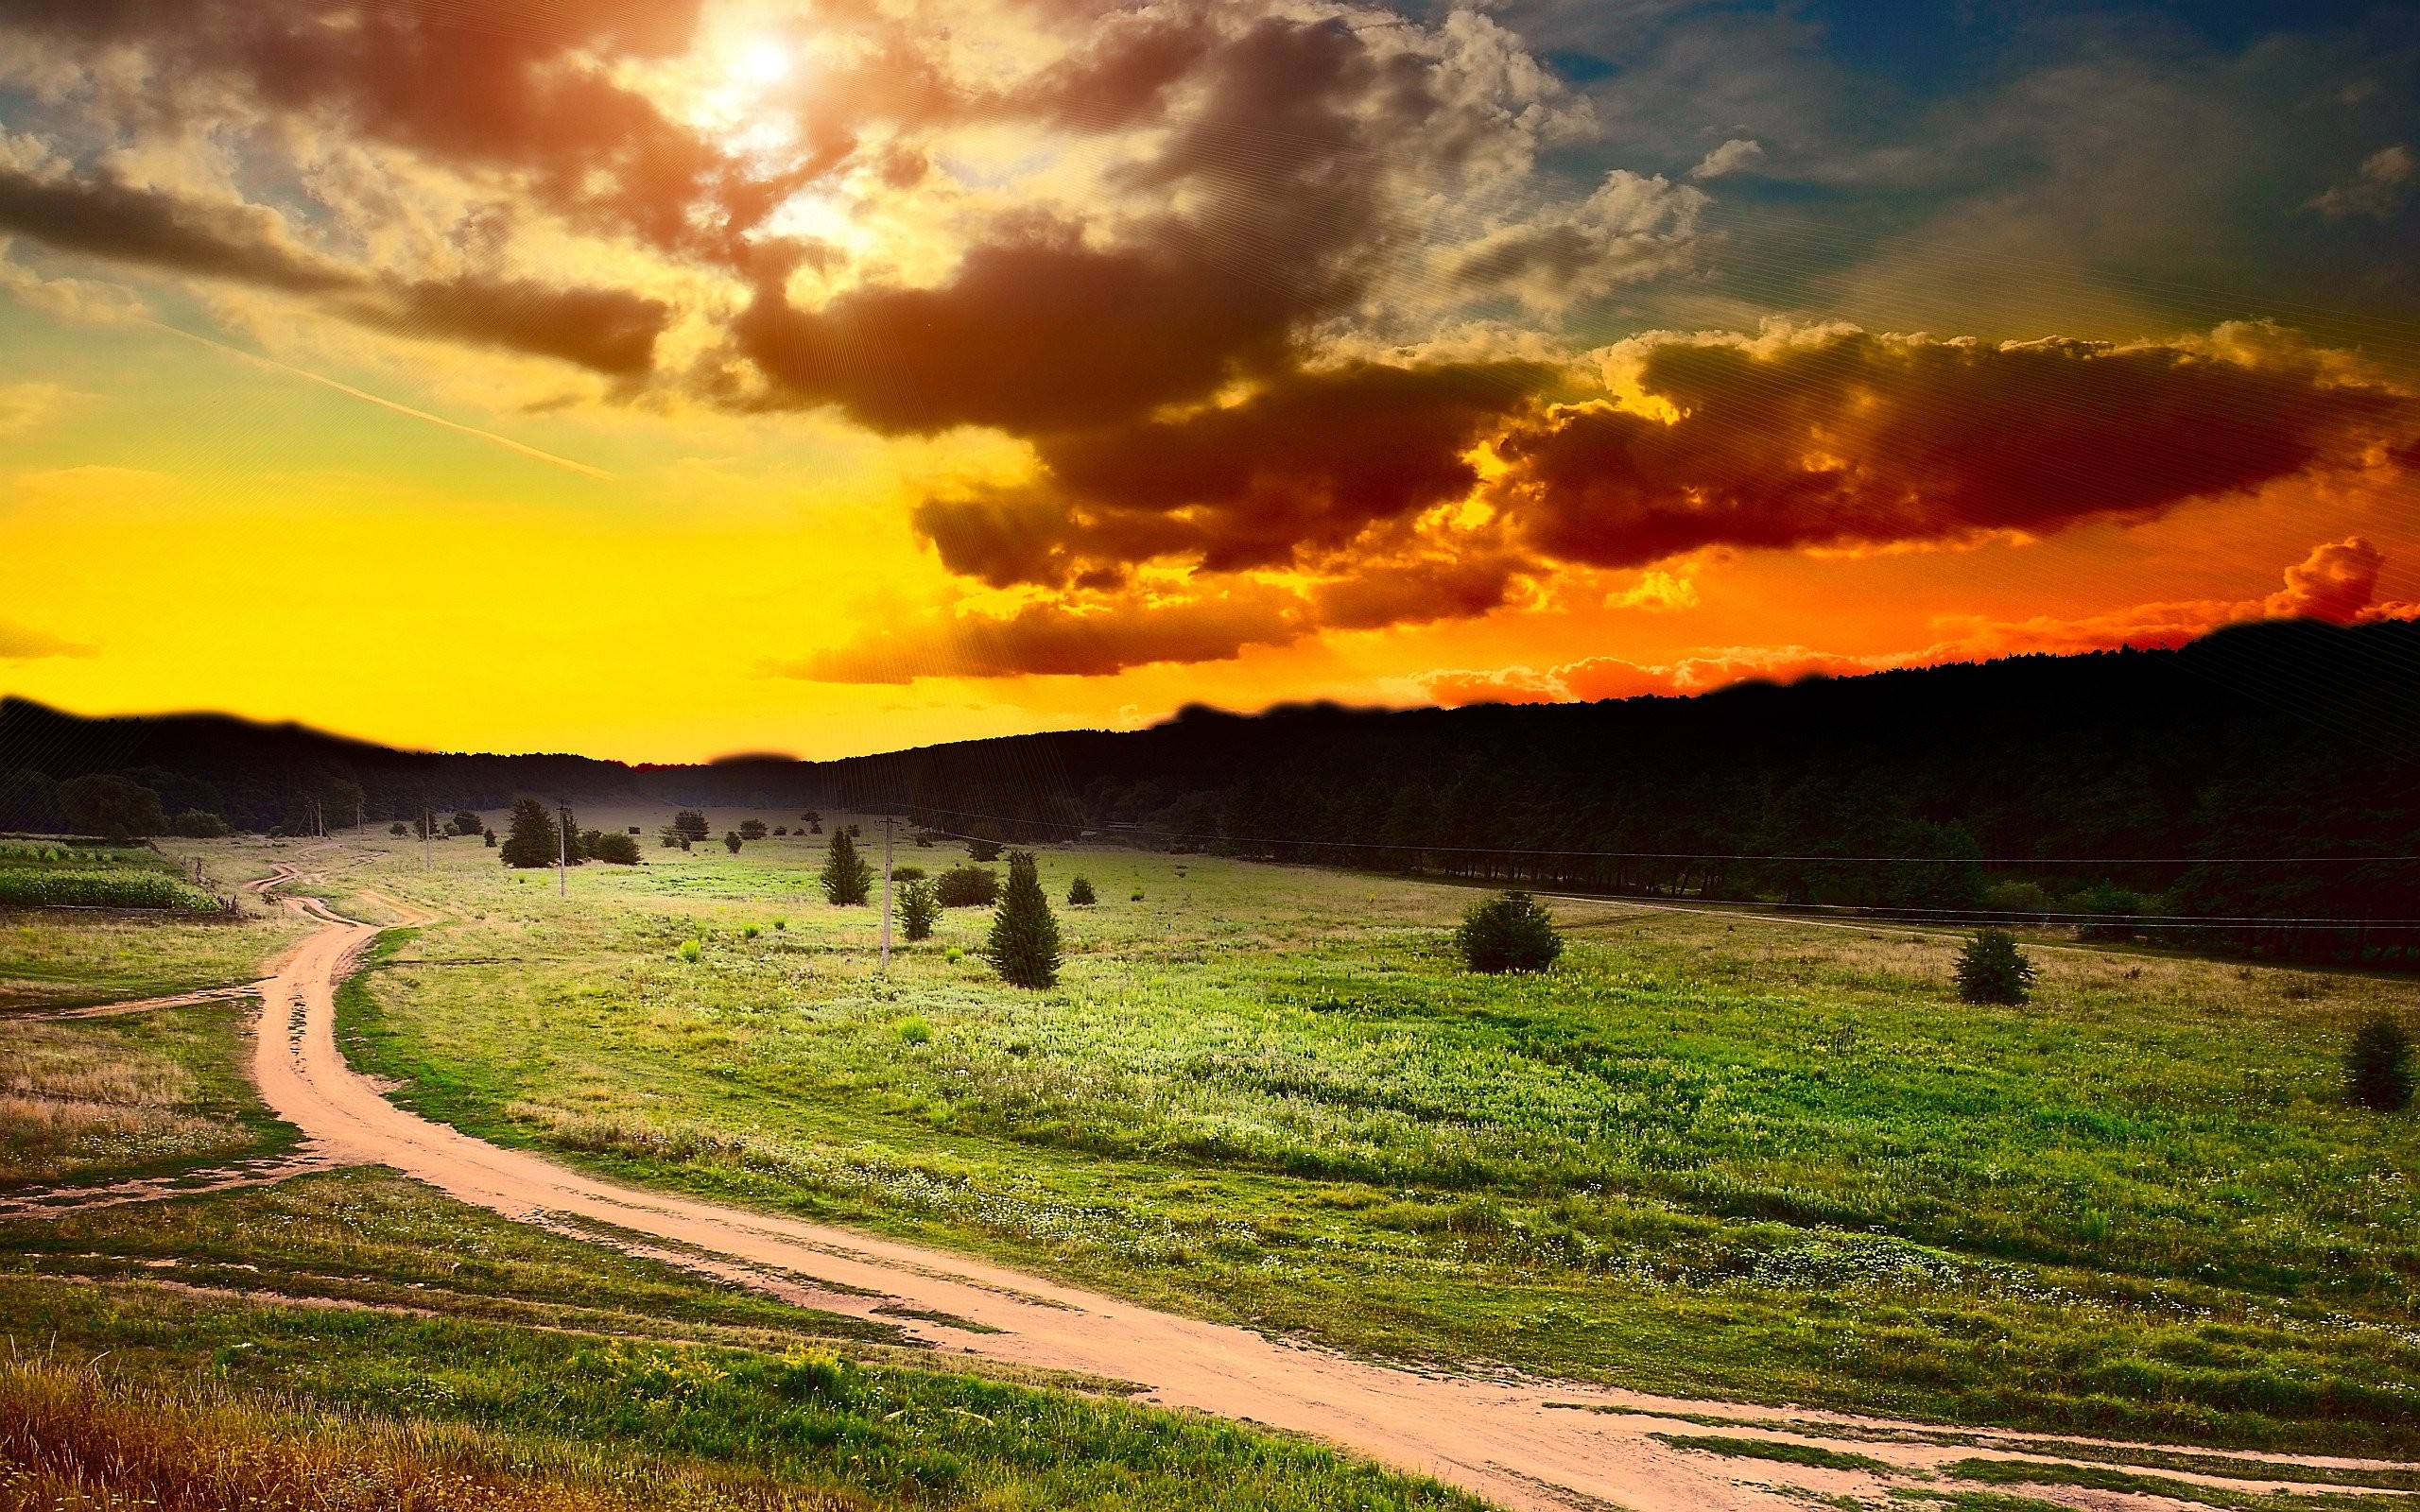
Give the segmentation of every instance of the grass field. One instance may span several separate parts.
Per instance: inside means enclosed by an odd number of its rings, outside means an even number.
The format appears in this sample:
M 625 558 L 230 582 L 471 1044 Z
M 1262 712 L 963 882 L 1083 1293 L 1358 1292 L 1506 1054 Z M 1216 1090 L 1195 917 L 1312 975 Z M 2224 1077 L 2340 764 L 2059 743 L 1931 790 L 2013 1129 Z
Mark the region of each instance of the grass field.
M 300 1178 L 272 1189 L 0 1225 L 0 1329 L 19 1345 L 0 1369 L 0 1508 L 153 1505 L 187 1508 L 737 1508 L 973 1505 L 988 1508 L 1478 1510 L 1472 1500 L 1316 1448 L 1203 1419 L 1127 1404 L 1115 1384 L 958 1367 L 885 1343 L 882 1327 L 812 1312 L 471 1210 L 386 1172 L 357 1171 Z
M 254 980 L 277 952 L 307 932 L 284 910 L 253 903 L 234 917 L 180 918 L 172 915 L 147 918 L 0 909 L 0 1015 L 19 1007 L 53 1008 L 168 994 Z M 144 875 L 184 875 L 189 856 L 201 858 L 208 888 L 222 895 L 271 871 L 271 863 L 299 853 L 286 846 L 258 842 L 163 841 L 165 857 L 144 850 L 145 863 L 121 868 Z M 10 842 L 17 849 L 78 852 Z M 62 860 L 57 864 L 82 870 L 82 863 Z
M 829 909 L 813 885 L 821 842 L 771 841 L 731 855 L 648 850 L 646 868 L 581 868 L 560 903 L 551 874 L 515 876 L 461 841 L 347 873 L 450 915 L 397 947 L 346 995 L 342 1022 L 358 1064 L 407 1081 L 403 1101 L 493 1139 L 545 1147 L 623 1176 L 977 1249 L 1175 1308 L 1395 1359 L 1491 1362 L 1675 1392 L 1865 1406 L 1930 1417 L 2242 1444 L 2420 1449 L 2414 1120 L 2353 1111 L 2338 1096 L 2336 1056 L 2360 1011 L 2411 1006 L 2408 985 L 2103 951 L 2043 951 L 2040 996 L 2029 1009 L 1973 1009 L 1948 996 L 1949 939 L 1562 903 L 1575 945 L 1551 975 L 1493 982 L 1462 975 L 1443 944 L 1466 890 L 1201 858 L 1046 853 L 1051 896 L 1084 870 L 1104 902 L 1061 913 L 1070 950 L 1063 987 L 1039 995 L 1001 988 L 971 954 L 988 916 L 962 911 L 879 974 L 871 911 Z M 954 852 L 902 850 L 902 861 L 946 866 Z

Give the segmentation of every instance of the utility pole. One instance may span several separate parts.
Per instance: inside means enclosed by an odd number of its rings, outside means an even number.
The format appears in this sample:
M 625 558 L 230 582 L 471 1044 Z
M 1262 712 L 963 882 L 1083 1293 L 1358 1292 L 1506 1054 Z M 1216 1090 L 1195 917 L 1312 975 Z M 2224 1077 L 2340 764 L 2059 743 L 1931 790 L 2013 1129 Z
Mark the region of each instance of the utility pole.
M 559 830 L 559 897 L 567 900 L 567 877 L 568 833 L 572 819 L 572 815 L 566 802 L 558 801 Z
M 883 820 L 884 856 L 881 936 L 881 965 L 886 971 L 890 963 L 891 944 L 892 859 L 892 818 L 886 814 Z
M 424 803 L 420 824 L 424 845 L 424 870 L 433 870 L 433 810 Z

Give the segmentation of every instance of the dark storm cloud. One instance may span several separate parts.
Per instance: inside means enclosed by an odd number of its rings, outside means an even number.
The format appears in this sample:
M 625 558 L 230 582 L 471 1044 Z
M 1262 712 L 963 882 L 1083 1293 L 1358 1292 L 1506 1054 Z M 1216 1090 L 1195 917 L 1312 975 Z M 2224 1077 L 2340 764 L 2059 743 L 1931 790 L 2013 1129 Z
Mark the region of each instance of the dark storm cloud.
M 1993 531 L 2048 533 L 2097 519 L 2147 520 L 2192 500 L 2250 490 L 2328 462 L 2350 463 L 2365 441 L 2411 434 L 2420 417 L 2409 394 L 2341 376 L 2317 354 L 2254 332 L 2247 347 L 2201 342 L 2124 346 L 2056 340 L 2001 346 L 1848 332 L 1765 348 L 1740 341 L 1666 340 L 1647 347 L 1639 386 L 1680 410 L 1672 424 L 1607 406 L 1572 407 L 1502 437 L 1496 448 L 1512 469 L 1493 490 L 1529 545 L 1558 559 L 1611 567 L 1636 566 L 1706 546 L 1763 547 L 1944 541 Z

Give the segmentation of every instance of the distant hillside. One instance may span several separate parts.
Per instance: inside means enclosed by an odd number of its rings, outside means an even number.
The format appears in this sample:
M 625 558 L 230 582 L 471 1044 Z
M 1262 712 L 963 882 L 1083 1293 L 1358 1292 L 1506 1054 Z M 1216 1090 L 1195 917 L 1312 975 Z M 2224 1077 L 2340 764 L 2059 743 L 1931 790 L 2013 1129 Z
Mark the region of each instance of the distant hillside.
M 1145 843 L 1622 890 L 1932 907 L 1978 904 L 1990 883 L 2030 878 L 2056 898 L 2105 881 L 2154 911 L 2392 919 L 2420 919 L 2420 868 L 2395 858 L 2420 853 L 2420 626 L 2285 623 L 2227 629 L 2182 650 L 2036 657 L 1614 703 L 1379 712 L 1309 706 L 1242 716 L 1195 709 L 1147 731 L 1027 734 L 821 764 L 757 758 L 700 766 L 634 766 L 571 756 L 420 754 L 209 714 L 85 720 L 14 698 L 0 704 L 0 827 L 54 828 L 48 787 L 83 772 L 119 773 L 160 793 L 166 812 L 203 807 L 252 830 L 294 821 L 307 795 L 333 816 L 503 805 L 516 796 L 635 798 L 682 804 L 906 810 L 933 829 L 1037 840 L 1112 824 Z

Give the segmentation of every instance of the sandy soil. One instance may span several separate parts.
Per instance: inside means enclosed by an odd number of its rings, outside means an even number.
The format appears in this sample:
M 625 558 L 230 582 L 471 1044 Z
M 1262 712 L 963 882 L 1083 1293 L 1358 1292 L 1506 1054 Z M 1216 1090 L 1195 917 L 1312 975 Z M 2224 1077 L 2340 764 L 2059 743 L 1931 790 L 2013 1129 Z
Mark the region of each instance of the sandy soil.
M 1808 1410 L 1668 1400 L 1569 1383 L 1470 1379 L 1379 1366 L 1237 1329 L 1177 1316 L 966 1257 L 603 1181 L 525 1152 L 504 1150 L 398 1108 L 343 1061 L 334 1037 L 334 990 L 378 932 L 304 898 L 285 904 L 321 925 L 266 984 L 253 1071 L 268 1105 L 308 1135 L 313 1159 L 389 1165 L 463 1200 L 521 1220 L 580 1230 L 586 1222 L 611 1226 L 659 1258 L 721 1274 L 778 1272 L 795 1281 L 795 1300 L 883 1316 L 937 1349 L 1149 1384 L 1144 1400 L 1313 1435 L 1403 1469 L 1432 1475 L 1524 1512 L 1611 1507 L 1651 1512 L 1803 1506 L 1804 1492 L 1879 1498 L 1890 1482 L 1868 1472 L 1822 1469 L 1673 1449 L 1650 1434 L 1705 1434 L 1708 1416 L 1738 1422 L 1724 1434 L 1824 1445 L 1915 1470 L 1996 1446 L 2001 1435 L 1968 1430 L 1947 1444 L 1940 1429 Z M 2108 1503 L 2107 1494 L 2026 1487 L 2027 1493 L 2080 1506 Z M 411 922 L 430 922 L 408 905 L 384 896 L 373 902 Z M 901 1310 L 972 1322 L 989 1332 L 903 1315 Z M 2212 1481 L 2241 1492 L 2258 1483 Z

